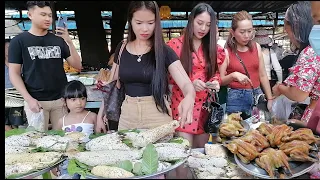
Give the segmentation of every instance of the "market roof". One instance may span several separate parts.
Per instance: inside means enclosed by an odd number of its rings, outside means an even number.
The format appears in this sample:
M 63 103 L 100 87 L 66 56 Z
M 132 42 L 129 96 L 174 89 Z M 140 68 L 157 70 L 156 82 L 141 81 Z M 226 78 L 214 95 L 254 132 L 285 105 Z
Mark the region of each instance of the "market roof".
M 297 2 L 298 1 L 202 1 L 211 5 L 215 11 L 238 11 L 245 10 L 250 11 L 273 12 L 283 12 L 288 8 L 290 4 Z M 71 10 L 78 4 L 91 4 L 99 6 L 102 9 L 111 10 L 115 8 L 126 7 L 121 5 L 128 4 L 128 1 L 54 1 L 56 10 L 64 10 L 68 9 Z M 199 1 L 157 1 L 159 6 L 164 5 L 168 5 L 172 11 L 190 11 Z M 25 10 L 27 1 L 5 1 L 5 9 L 12 9 Z
M 186 27 L 187 23 L 187 20 L 163 20 L 162 22 L 161 20 L 162 28 L 166 29 L 173 28 L 181 28 Z M 253 25 L 256 26 L 273 26 L 273 22 L 272 21 L 262 20 L 253 20 Z M 230 28 L 231 26 L 231 20 L 219 20 L 218 27 L 221 28 Z M 18 26 L 23 30 L 29 30 L 31 26 L 31 22 L 29 21 L 25 21 L 22 23 L 23 22 L 18 23 Z M 67 24 L 67 26 L 69 30 L 73 30 L 77 29 L 76 22 L 73 20 L 69 20 Z M 104 29 L 111 29 L 109 24 L 105 23 L 104 24 Z M 284 24 L 283 20 L 279 20 L 278 23 L 278 25 L 282 25 Z

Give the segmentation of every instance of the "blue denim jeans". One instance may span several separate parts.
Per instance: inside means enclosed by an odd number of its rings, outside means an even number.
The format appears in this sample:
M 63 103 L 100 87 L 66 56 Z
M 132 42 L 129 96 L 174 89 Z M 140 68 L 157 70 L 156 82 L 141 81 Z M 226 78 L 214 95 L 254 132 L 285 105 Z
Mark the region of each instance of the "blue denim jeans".
M 239 112 L 247 113 L 245 114 L 251 115 L 251 111 L 253 106 L 254 101 L 253 100 L 253 94 L 259 94 L 263 93 L 261 89 L 259 88 L 255 88 L 254 90 L 250 89 L 236 89 L 228 88 L 227 100 L 226 105 L 226 113 L 229 114 Z

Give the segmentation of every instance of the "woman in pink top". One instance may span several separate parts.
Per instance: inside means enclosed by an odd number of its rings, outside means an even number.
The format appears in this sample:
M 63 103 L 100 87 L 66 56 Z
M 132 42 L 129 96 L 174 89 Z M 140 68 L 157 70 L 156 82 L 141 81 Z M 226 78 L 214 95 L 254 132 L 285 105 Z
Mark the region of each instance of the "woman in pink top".
M 208 134 L 205 134 L 203 126 L 207 118 L 207 112 L 201 108 L 208 95 L 208 89 L 213 89 L 220 90 L 220 79 L 218 71 L 218 65 L 222 63 L 225 57 L 223 48 L 217 45 L 217 25 L 216 14 L 210 5 L 204 3 L 200 3 L 194 7 L 189 16 L 188 23 L 183 36 L 170 40 L 168 44 L 176 53 L 179 57 L 184 67 L 195 87 L 196 93 L 195 105 L 193 111 L 193 122 L 177 129 L 179 131 L 180 135 L 188 139 L 190 143 L 194 147 L 204 147 L 204 145 L 208 139 Z M 172 102 L 171 106 L 173 119 L 178 118 L 178 105 L 184 96 L 177 84 L 170 78 L 170 84 L 172 84 Z M 206 85 L 207 82 L 212 82 L 211 86 Z

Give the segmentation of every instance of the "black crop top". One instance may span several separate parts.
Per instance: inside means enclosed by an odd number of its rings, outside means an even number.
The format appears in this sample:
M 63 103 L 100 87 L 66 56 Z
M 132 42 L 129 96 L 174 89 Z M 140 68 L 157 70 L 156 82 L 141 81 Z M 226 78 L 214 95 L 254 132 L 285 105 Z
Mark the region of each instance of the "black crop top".
M 155 69 L 155 63 L 154 59 L 155 57 L 153 49 L 146 53 L 142 55 L 141 62 L 137 62 L 138 56 L 134 55 L 128 52 L 126 48 L 124 48 L 121 57 L 119 73 L 120 80 L 124 85 L 126 94 L 132 97 L 136 97 L 151 96 L 152 94 L 151 84 L 153 76 L 153 73 Z M 169 46 L 166 45 L 164 46 L 166 54 L 165 63 L 167 68 L 174 62 L 180 58 L 176 54 Z M 118 54 L 122 43 L 119 43 L 115 51 L 114 62 L 118 65 Z

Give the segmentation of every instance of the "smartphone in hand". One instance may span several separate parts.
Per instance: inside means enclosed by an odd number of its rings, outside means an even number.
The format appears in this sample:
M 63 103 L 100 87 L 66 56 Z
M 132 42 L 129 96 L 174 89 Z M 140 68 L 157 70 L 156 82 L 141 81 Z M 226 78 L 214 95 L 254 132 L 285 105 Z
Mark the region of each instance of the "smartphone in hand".
M 67 21 L 67 17 L 61 17 L 61 16 L 58 18 L 57 27 L 66 28 Z M 60 33 L 56 33 L 60 35 L 62 34 Z

